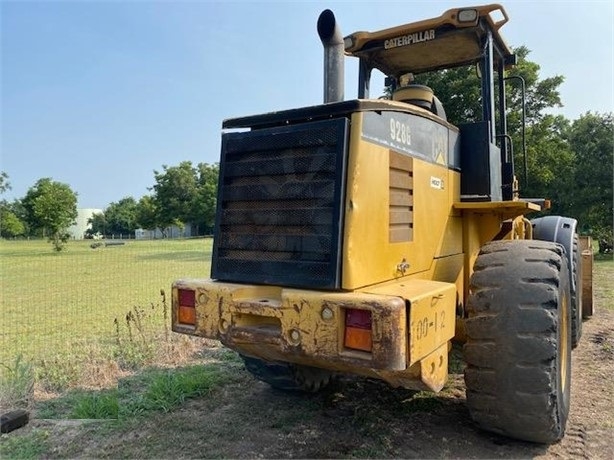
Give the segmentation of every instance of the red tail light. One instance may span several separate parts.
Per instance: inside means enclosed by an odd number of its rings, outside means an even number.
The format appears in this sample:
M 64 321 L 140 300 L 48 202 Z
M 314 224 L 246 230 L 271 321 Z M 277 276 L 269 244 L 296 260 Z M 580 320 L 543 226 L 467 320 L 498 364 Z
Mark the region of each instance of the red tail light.
M 370 352 L 372 349 L 372 334 L 371 330 L 372 324 L 372 318 L 371 311 L 367 310 L 353 309 L 345 309 L 345 325 L 344 344 L 346 348 Z
M 195 325 L 196 321 L 195 307 L 196 305 L 196 296 L 194 290 L 178 289 L 178 322 L 184 324 Z

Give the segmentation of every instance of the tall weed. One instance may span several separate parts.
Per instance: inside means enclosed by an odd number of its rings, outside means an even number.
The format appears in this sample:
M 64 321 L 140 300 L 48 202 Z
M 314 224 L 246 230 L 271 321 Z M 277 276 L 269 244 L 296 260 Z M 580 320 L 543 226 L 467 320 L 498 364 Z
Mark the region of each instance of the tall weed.
M 82 396 L 77 402 L 71 414 L 71 418 L 82 419 L 117 419 L 118 415 L 119 405 L 117 389 L 112 389 L 114 390 L 91 393 Z
M 134 371 L 151 364 L 175 365 L 184 362 L 194 355 L 207 342 L 201 339 L 170 333 L 169 308 L 167 303 L 165 291 L 160 290 L 160 302 L 150 304 L 148 308 L 136 306 L 127 312 L 123 318 L 115 317 L 114 322 L 115 340 L 114 357 L 120 369 Z
M 33 396 L 35 374 L 33 366 L 30 362 L 24 360 L 22 356 L 18 354 L 12 363 L 8 364 L 0 363 L 0 408 L 2 412 L 15 408 L 27 408 L 32 400 Z
M 134 370 L 153 363 L 155 359 L 160 353 L 160 347 L 169 341 L 168 326 L 166 322 L 167 314 L 167 306 L 165 292 L 161 290 L 161 302 L 157 304 L 151 303 L 149 307 L 134 306 L 121 320 L 117 316 L 114 320 L 115 338 L 115 347 L 114 356 L 120 368 Z

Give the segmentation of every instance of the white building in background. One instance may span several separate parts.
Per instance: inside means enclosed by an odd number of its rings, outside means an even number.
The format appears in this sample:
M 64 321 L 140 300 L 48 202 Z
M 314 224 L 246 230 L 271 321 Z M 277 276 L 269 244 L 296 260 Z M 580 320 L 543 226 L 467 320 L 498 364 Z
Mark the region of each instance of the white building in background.
M 85 209 L 77 209 L 78 214 L 76 219 L 75 224 L 69 227 L 68 231 L 72 239 L 80 240 L 84 238 L 85 232 L 92 226 L 87 221 L 95 214 L 101 213 L 104 211 L 101 209 L 97 209 L 89 208 Z

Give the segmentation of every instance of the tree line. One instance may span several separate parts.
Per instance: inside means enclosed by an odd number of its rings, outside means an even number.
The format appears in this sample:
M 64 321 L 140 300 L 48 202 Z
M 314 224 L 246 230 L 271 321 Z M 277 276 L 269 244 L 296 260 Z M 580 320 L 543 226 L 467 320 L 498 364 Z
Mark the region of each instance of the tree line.
M 136 229 L 159 230 L 164 236 L 170 226 L 183 228 L 188 224 L 192 226 L 192 234 L 200 235 L 212 233 L 214 223 L 217 193 L 218 164 L 199 163 L 195 166 L 189 161 L 185 161 L 176 166 L 163 166 L 161 171 L 154 171 L 154 185 L 150 188 L 151 194 L 141 197 L 138 201 L 131 197 L 126 197 L 111 203 L 101 213 L 95 214 L 89 219 L 90 227 L 85 236 L 123 234 L 134 235 Z M 7 238 L 20 237 L 47 237 L 56 251 L 61 251 L 70 237 L 67 230 L 74 223 L 77 216 L 77 193 L 72 190 L 69 185 L 55 181 L 50 178 L 41 178 L 31 187 L 23 198 L 9 202 L 5 200 L 0 200 L 0 236 Z M 0 172 L 0 195 L 10 189 L 9 176 L 4 172 Z
M 90 219 L 91 227 L 88 231 L 89 235 L 134 234 L 136 229 L 159 230 L 164 236 L 170 227 L 184 228 L 187 224 L 191 226 L 191 235 L 212 234 L 215 216 L 217 192 L 218 164 L 199 163 L 195 166 L 189 161 L 184 161 L 176 166 L 163 165 L 162 171 L 154 171 L 155 184 L 151 187 L 151 194 L 143 196 L 137 201 L 131 196 L 112 203 L 101 214 L 96 214 Z

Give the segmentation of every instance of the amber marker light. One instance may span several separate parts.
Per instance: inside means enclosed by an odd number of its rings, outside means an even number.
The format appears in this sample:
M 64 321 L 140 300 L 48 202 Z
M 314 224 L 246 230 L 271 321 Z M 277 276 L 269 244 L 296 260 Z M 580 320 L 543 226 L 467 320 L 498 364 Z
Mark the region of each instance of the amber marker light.
M 195 325 L 196 321 L 196 316 L 195 311 L 196 301 L 195 290 L 178 289 L 178 322 L 182 324 Z
M 367 310 L 353 309 L 345 309 L 345 324 L 344 345 L 346 348 L 363 351 L 371 352 L 372 348 L 372 333 L 371 329 L 372 325 L 372 318 L 371 311 Z
M 478 11 L 475 9 L 466 9 L 464 10 L 460 10 L 458 13 L 458 20 L 459 22 L 468 23 L 472 23 L 477 21 L 478 17 Z

